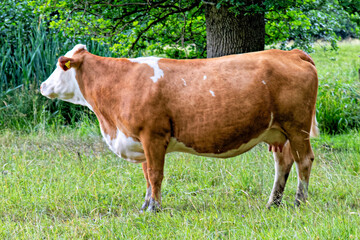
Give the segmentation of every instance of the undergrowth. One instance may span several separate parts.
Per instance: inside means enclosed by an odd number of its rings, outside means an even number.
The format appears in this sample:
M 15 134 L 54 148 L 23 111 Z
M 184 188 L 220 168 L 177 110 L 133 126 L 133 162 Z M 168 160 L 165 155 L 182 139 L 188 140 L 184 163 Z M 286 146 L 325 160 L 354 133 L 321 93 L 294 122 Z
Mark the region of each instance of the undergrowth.
M 353 40 L 339 43 L 339 47 L 338 51 L 330 51 L 318 46 L 315 53 L 311 55 L 316 63 L 319 79 L 319 87 L 317 105 L 317 116 L 321 131 L 324 133 L 336 134 L 349 132 L 350 129 L 360 129 L 360 77 L 359 73 L 360 67 L 360 40 Z

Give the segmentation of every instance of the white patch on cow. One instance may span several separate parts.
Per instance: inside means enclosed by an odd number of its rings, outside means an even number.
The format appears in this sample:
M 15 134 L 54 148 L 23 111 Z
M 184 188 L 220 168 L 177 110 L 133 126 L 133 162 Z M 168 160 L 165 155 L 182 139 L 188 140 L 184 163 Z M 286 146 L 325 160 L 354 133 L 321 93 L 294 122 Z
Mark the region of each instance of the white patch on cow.
M 280 176 L 284 175 L 283 174 L 280 168 L 279 162 L 277 159 L 275 162 L 275 179 L 273 189 L 276 188 L 279 183 L 278 181 Z M 273 152 L 274 158 L 277 158 L 275 157 L 276 153 L 277 152 Z
M 203 80 L 206 80 L 207 78 L 206 74 L 205 76 L 204 74 Z
M 164 74 L 163 70 L 159 68 L 158 61 L 162 58 L 152 57 L 141 57 L 139 58 L 129 59 L 129 61 L 138 63 L 142 64 L 146 64 L 153 68 L 154 72 L 154 76 L 150 77 L 155 84 L 160 78 L 164 76 Z
M 151 197 L 152 192 L 151 188 L 151 184 L 147 189 L 146 191 L 145 200 L 145 201 L 149 201 Z
M 101 132 L 104 138 L 110 149 L 111 150 L 120 157 L 130 162 L 135 163 L 140 163 L 145 161 L 146 160 L 141 142 L 139 142 L 135 141 L 132 137 L 126 137 L 126 135 L 118 129 L 117 128 L 116 137 L 112 139 L 112 138 L 101 129 Z
M 275 160 L 275 177 L 273 189 L 274 190 L 278 188 L 278 185 L 285 185 L 285 173 L 280 167 L 279 160 L 277 156 L 278 153 L 274 152 L 273 151 L 273 155 Z M 274 191 L 273 192 L 274 194 Z
M 266 83 L 263 79 L 262 82 L 265 86 L 266 84 Z
M 275 201 L 278 196 L 279 193 L 277 192 L 281 187 L 285 185 L 285 173 L 280 167 L 279 160 L 276 152 L 273 152 L 273 154 L 275 161 L 275 173 L 274 182 L 271 194 L 270 195 L 269 200 L 267 204 L 267 206 L 271 206 L 271 204 Z
M 185 80 L 183 79 L 185 78 L 180 79 L 183 81 L 184 86 L 187 86 L 187 84 Z
M 41 84 L 41 94 L 51 99 L 56 98 L 69 102 L 76 104 L 83 105 L 88 107 L 92 110 L 91 106 L 85 99 L 83 95 L 80 90 L 78 83 L 76 79 L 76 71 L 72 68 L 66 71 L 63 70 L 57 62 L 56 68 L 49 78 Z M 86 46 L 81 44 L 77 44 L 71 51 L 67 52 L 65 56 L 71 58 L 75 52 L 81 49 L 86 49 Z
M 314 115 L 313 118 L 310 132 L 310 136 L 312 137 L 316 137 L 320 135 L 320 133 L 318 127 L 318 123 L 316 117 L 316 115 Z
M 268 127 L 269 128 L 272 126 L 274 117 L 273 112 L 271 112 L 271 117 Z
M 213 91 L 211 90 L 209 90 L 209 91 L 214 98 L 215 96 L 215 95 Z
M 77 52 L 79 50 L 83 49 L 87 50 L 87 47 L 85 45 L 81 44 L 77 44 L 72 50 L 68 51 L 65 55 L 65 57 L 72 58 L 75 52 Z

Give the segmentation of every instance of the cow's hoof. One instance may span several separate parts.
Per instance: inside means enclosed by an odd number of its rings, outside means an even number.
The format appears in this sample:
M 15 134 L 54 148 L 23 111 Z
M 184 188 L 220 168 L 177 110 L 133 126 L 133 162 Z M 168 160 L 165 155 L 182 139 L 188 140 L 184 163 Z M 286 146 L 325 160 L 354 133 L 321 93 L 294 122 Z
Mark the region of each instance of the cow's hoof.
M 296 207 L 300 207 L 300 206 L 305 204 L 306 202 L 307 201 L 296 199 L 295 198 L 294 205 Z
M 155 213 L 161 211 L 161 207 L 160 203 L 155 200 L 152 198 L 151 197 L 149 204 L 148 209 L 147 207 L 147 212 L 151 212 Z
M 267 203 L 266 206 L 267 209 L 269 210 L 273 207 L 273 203 Z
M 144 212 L 148 207 L 150 203 L 150 200 L 145 200 L 145 201 L 142 206 L 140 210 L 140 213 L 144 213 Z
M 297 194 L 295 198 L 294 205 L 296 207 L 300 207 L 301 205 L 305 205 L 307 201 L 306 200 L 306 199 L 303 194 Z
M 281 204 L 281 200 L 274 200 L 276 201 L 269 202 L 266 204 L 266 208 L 270 210 L 270 209 L 274 207 L 276 208 L 280 206 Z

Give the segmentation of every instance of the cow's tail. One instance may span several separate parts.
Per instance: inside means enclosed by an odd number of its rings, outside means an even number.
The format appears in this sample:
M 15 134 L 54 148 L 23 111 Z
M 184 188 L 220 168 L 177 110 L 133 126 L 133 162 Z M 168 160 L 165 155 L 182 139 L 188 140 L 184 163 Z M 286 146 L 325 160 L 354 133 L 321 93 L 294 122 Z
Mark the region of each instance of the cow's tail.
M 310 137 L 317 137 L 321 134 L 320 133 L 318 126 L 318 123 L 316 119 L 316 111 L 314 108 L 314 112 L 312 117 L 312 121 L 310 133 Z M 291 51 L 293 51 L 298 53 L 301 59 L 310 63 L 315 67 L 315 64 L 313 60 L 310 56 L 310 55 L 303 51 L 301 50 L 295 49 Z
M 318 123 L 316 119 L 316 115 L 315 112 L 316 112 L 315 110 L 312 117 L 312 121 L 310 133 L 310 137 L 317 137 L 321 134 L 320 133 L 318 126 Z

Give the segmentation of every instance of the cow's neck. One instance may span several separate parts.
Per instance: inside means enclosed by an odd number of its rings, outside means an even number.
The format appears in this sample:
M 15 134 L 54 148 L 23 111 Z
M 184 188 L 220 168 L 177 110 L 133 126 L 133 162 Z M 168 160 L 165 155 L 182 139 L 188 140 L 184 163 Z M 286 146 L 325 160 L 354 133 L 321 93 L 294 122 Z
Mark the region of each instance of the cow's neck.
M 119 116 L 114 115 L 113 110 L 115 106 L 120 106 L 122 99 L 120 92 L 122 88 L 123 80 L 121 76 L 127 71 L 125 66 L 129 62 L 125 59 L 107 58 L 96 56 L 88 53 L 84 58 L 82 65 L 77 71 L 77 79 L 81 93 L 82 93 L 85 99 L 91 106 L 99 121 L 102 130 L 111 137 L 114 138 L 119 127 L 117 121 L 119 120 Z M 124 132 L 124 129 L 119 129 L 123 132 Z

